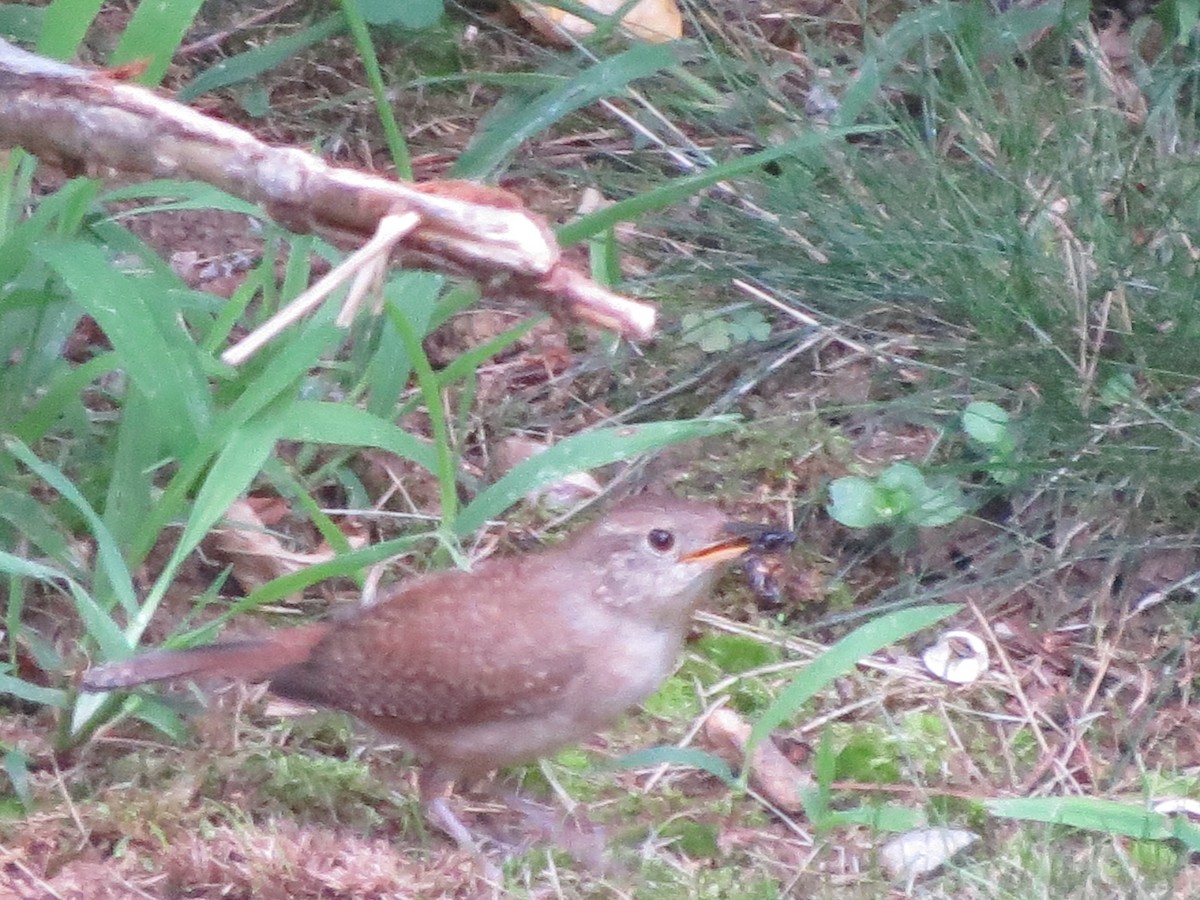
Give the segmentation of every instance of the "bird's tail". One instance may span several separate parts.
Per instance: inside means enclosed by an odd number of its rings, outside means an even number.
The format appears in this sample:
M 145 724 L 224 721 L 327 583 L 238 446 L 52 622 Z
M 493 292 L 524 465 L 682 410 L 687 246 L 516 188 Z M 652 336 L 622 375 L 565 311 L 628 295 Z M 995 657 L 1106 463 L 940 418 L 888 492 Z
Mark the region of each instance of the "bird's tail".
M 125 661 L 106 664 L 90 669 L 83 674 L 81 686 L 84 691 L 106 691 L 127 688 L 147 683 L 188 678 L 214 678 L 235 679 L 253 682 L 269 680 L 279 670 L 306 661 L 315 646 L 329 629 L 327 624 L 320 623 L 308 626 L 285 629 L 256 638 L 236 639 L 184 650 L 160 650 L 147 652 Z

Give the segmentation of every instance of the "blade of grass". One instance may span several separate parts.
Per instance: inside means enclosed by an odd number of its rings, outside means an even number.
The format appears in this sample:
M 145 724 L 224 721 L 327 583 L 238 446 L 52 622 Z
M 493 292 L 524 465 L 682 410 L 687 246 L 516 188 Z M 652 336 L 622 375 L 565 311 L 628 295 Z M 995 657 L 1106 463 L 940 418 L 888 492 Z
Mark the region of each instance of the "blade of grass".
M 0 34 L 19 43 L 36 45 L 40 40 L 45 20 L 45 9 L 26 5 L 8 4 L 0 6 Z
M 666 764 L 690 767 L 706 772 L 716 777 L 732 788 L 738 782 L 729 766 L 724 760 L 713 754 L 696 748 L 671 746 L 664 746 L 644 749 L 627 754 L 598 766 L 603 771 L 613 771 L 656 766 Z
M 826 650 L 801 671 L 775 699 L 754 724 L 745 749 L 742 778 L 745 782 L 754 749 L 778 727 L 795 716 L 803 705 L 836 678 L 854 669 L 860 660 L 948 617 L 961 608 L 956 603 L 897 610 L 864 624 Z
M 289 339 L 262 367 L 244 373 L 239 383 L 244 386 L 237 398 L 227 410 L 216 417 L 212 425 L 189 454 L 182 459 L 178 470 L 149 512 L 131 552 L 133 561 L 140 561 L 155 543 L 161 530 L 174 518 L 182 516 L 186 499 L 212 459 L 222 448 L 231 434 L 271 404 L 285 391 L 293 389 L 318 357 L 322 349 L 340 339 L 341 332 L 329 321 L 336 312 L 324 309 L 304 328 L 292 332 Z
M 231 605 L 229 609 L 217 617 L 215 621 L 221 623 L 237 615 L 277 601 L 302 591 L 308 587 L 330 578 L 354 578 L 361 569 L 407 552 L 422 541 L 428 540 L 431 536 L 427 534 L 401 537 L 342 554 L 333 559 L 272 580 Z M 204 628 L 212 627 L 209 622 Z
M 69 407 L 79 404 L 84 388 L 103 376 L 119 368 L 119 359 L 114 352 L 103 352 L 74 368 L 68 369 L 44 388 L 44 392 L 33 406 L 12 428 L 12 435 L 27 444 L 33 443 L 45 436 Z
M 436 459 L 434 471 L 438 478 L 443 526 L 452 530 L 457 514 L 457 471 L 439 383 L 423 347 L 422 339 L 395 301 L 388 299 L 385 304 L 385 312 L 401 339 L 413 367 L 426 407 L 433 439 L 433 449 Z
M 488 121 L 482 131 L 477 133 L 451 169 L 452 177 L 482 180 L 493 174 L 522 143 L 547 129 L 571 113 L 597 100 L 619 93 L 630 83 L 676 65 L 677 60 L 673 51 L 665 45 L 639 44 L 624 52 L 596 64 L 568 80 L 565 84 L 525 104 L 513 113 Z
M 157 421 L 162 440 L 178 455 L 191 446 L 207 425 L 211 414 L 208 385 L 196 345 L 180 324 L 173 310 L 161 301 L 164 292 L 178 287 L 177 281 L 168 284 L 157 278 L 139 278 L 113 269 L 111 261 L 98 246 L 82 240 L 51 241 L 37 247 L 35 251 L 65 283 L 73 298 L 95 319 L 109 339 L 126 372 L 161 413 Z
M 865 125 L 810 132 L 778 146 L 715 166 L 703 172 L 673 180 L 580 218 L 557 229 L 555 236 L 564 247 L 577 243 L 625 221 L 632 220 L 647 212 L 675 204 L 719 182 L 752 172 L 773 161 L 790 156 L 811 152 L 830 143 L 840 141 L 848 136 L 886 131 L 886 126 Z
M 117 47 L 110 58 L 109 65 L 118 65 L 138 60 L 149 60 L 146 70 L 137 80 L 144 85 L 156 85 L 161 81 L 177 49 L 193 22 L 204 0 L 158 0 L 158 2 L 138 4 L 122 35 Z
M 37 47 L 39 53 L 57 59 L 65 60 L 73 56 L 103 4 L 103 0 L 56 0 L 46 9 L 42 32 Z
M 275 485 L 280 495 L 288 499 L 303 512 L 317 529 L 322 538 L 336 554 L 344 554 L 351 549 L 346 535 L 321 508 L 319 504 L 306 487 L 303 481 L 295 476 L 290 469 L 277 459 L 271 457 L 265 465 L 265 473 Z
M 256 49 L 224 60 L 202 73 L 182 88 L 175 98 L 180 102 L 187 103 L 205 93 L 257 78 L 271 69 L 294 57 L 305 49 L 343 31 L 347 27 L 345 18 L 341 13 L 326 18 L 303 30 L 279 39 Z
M 1110 834 L 1117 834 L 1132 838 L 1157 840 L 1176 838 L 1183 840 L 1193 852 L 1200 848 L 1200 830 L 1191 825 L 1181 831 L 1172 817 L 1162 815 L 1139 805 L 1096 797 L 1075 796 L 1071 797 L 1005 798 L 985 800 L 984 807 L 990 813 L 998 817 L 1063 825 Z
M 60 590 L 62 583 L 66 585 L 68 594 L 72 597 L 89 636 L 95 640 L 107 658 L 118 658 L 129 653 L 129 648 L 120 629 L 110 615 L 102 609 L 78 582 L 56 569 L 0 551 L 0 571 L 44 582 Z
M 369 391 L 366 408 L 371 413 L 396 420 L 402 415 L 395 412 L 395 406 L 408 384 L 412 365 L 403 340 L 388 316 L 379 318 L 378 342 L 364 368 L 362 387 Z M 399 272 L 388 281 L 384 289 L 384 297 L 394 299 L 417 333 L 427 335 L 432 331 L 434 318 L 445 283 L 444 277 L 432 273 L 416 271 Z
M 372 40 L 356 0 L 340 0 L 339 5 L 346 20 L 364 66 L 378 116 L 397 176 L 401 179 L 412 181 L 413 175 L 410 152 L 396 119 L 392 103 L 389 97 Z
M 118 601 L 128 614 L 137 609 L 136 595 L 129 570 L 110 531 L 76 487 L 59 469 L 39 459 L 30 448 L 18 439 L 10 437 L 3 441 L 5 449 L 38 477 L 55 490 L 82 515 L 96 544 L 96 557 L 98 566 Z
M 0 673 L 0 694 L 6 694 L 26 702 L 47 706 L 58 709 L 67 708 L 67 694 L 64 690 L 36 685 L 11 675 Z
M 409 460 L 436 474 L 442 464 L 435 448 L 389 421 L 347 404 L 319 401 L 296 401 L 290 408 L 280 428 L 280 437 L 284 439 L 334 445 L 350 445 L 383 449 Z
M 519 464 L 478 495 L 462 511 L 453 529 L 458 536 L 470 534 L 528 494 L 568 475 L 627 459 L 674 443 L 727 432 L 737 427 L 737 419 L 732 417 L 658 422 L 593 429 L 570 436 Z

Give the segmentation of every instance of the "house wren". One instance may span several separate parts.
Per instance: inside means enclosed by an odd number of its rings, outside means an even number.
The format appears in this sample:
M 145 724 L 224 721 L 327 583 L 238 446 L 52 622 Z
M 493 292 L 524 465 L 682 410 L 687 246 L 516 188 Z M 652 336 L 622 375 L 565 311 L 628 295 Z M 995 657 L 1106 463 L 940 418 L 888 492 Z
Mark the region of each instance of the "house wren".
M 470 844 L 469 835 L 444 803 L 444 795 L 458 778 L 479 776 L 500 767 L 529 761 L 604 728 L 655 691 L 676 664 L 694 605 L 714 583 L 720 564 L 751 550 L 770 552 L 792 543 L 792 535 L 755 526 L 732 526 L 715 506 L 667 497 L 642 496 L 616 505 L 607 515 L 555 547 L 539 553 L 486 560 L 471 569 L 436 572 L 386 589 L 372 605 L 358 607 L 319 623 L 182 651 L 155 651 L 86 671 L 81 684 L 86 691 L 105 691 L 170 679 L 216 677 L 268 682 L 271 691 L 282 697 L 346 711 L 398 740 L 422 759 L 421 793 L 429 818 L 462 843 Z

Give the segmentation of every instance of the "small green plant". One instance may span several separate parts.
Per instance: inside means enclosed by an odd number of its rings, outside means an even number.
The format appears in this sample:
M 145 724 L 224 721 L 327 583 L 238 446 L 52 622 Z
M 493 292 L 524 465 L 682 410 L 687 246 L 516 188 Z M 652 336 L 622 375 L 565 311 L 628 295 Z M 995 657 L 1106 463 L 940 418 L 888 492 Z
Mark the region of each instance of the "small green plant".
M 1000 485 L 1009 485 L 1015 482 L 1020 475 L 1013 465 L 1016 456 L 1017 440 L 1010 423 L 1009 414 L 1001 407 L 989 401 L 973 401 L 962 411 L 961 422 L 963 429 L 970 439 L 983 450 L 986 456 L 986 468 L 990 477 Z
M 683 316 L 681 323 L 683 331 L 682 340 L 698 346 L 706 353 L 725 351 L 738 344 L 766 340 L 771 331 L 771 326 L 762 313 L 754 309 L 741 309 L 726 317 L 699 313 L 689 313 Z
M 967 510 L 959 485 L 948 478 L 928 477 L 911 462 L 897 462 L 873 479 L 857 476 L 846 476 L 835 480 L 830 486 L 831 501 L 826 510 L 835 520 L 851 528 L 868 528 L 879 525 L 919 527 L 934 527 L 949 524 L 965 514 Z

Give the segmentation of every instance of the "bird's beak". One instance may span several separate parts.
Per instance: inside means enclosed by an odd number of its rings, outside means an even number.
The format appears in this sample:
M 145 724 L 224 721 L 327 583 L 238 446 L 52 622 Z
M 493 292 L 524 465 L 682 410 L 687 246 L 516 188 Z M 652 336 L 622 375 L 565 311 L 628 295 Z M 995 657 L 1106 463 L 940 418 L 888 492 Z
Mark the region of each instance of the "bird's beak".
M 776 553 L 790 548 L 797 541 L 794 532 L 772 529 L 766 526 L 734 522 L 725 526 L 725 531 L 730 533 L 731 537 L 716 542 L 681 557 L 681 561 L 690 563 L 694 562 L 713 565 L 733 560 L 748 552 L 761 553 Z

